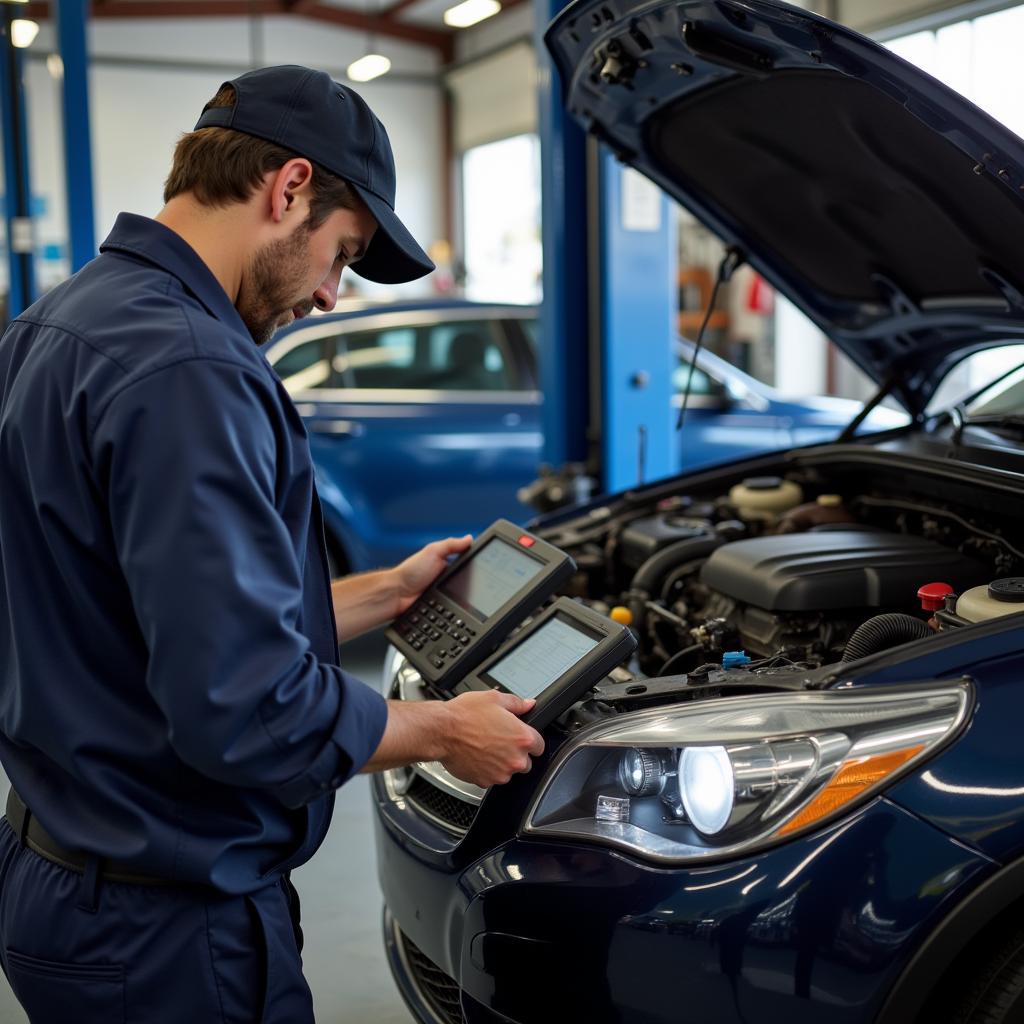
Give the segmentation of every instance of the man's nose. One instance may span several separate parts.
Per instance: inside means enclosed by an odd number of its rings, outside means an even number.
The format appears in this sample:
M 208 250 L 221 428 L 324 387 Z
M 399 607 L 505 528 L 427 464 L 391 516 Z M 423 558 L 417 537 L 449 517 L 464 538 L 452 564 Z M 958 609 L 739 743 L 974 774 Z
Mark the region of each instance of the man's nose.
M 341 268 L 333 269 L 313 294 L 313 300 L 317 308 L 324 312 L 330 312 L 336 307 L 340 282 Z

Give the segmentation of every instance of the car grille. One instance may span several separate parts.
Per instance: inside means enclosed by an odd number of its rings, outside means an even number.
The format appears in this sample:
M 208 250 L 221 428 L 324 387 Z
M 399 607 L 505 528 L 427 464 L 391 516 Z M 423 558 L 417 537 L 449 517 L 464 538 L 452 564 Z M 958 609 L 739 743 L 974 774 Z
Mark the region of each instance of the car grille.
M 451 1024 L 465 1024 L 465 1019 L 462 1013 L 459 987 L 455 981 L 441 969 L 428 957 L 403 933 L 396 928 L 397 933 L 404 948 L 408 964 L 419 992 L 441 1021 Z
M 478 809 L 476 805 L 460 799 L 435 786 L 421 775 L 415 774 L 406 793 L 406 798 L 423 813 L 450 830 L 459 834 L 465 834 L 473 823 Z

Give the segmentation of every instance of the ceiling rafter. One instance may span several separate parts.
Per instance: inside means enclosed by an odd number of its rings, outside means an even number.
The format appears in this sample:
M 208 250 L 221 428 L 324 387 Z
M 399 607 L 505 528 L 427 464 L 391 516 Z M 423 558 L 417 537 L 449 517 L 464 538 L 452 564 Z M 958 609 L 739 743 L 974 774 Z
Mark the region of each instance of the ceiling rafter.
M 91 16 L 98 19 L 117 18 L 160 18 L 247 17 L 259 15 L 293 15 L 429 47 L 438 51 L 445 62 L 451 62 L 454 54 L 454 35 L 451 31 L 428 28 L 354 10 L 320 3 L 315 0 L 93 0 Z M 26 5 L 25 16 L 43 21 L 50 17 L 50 3 L 45 0 L 36 0 Z

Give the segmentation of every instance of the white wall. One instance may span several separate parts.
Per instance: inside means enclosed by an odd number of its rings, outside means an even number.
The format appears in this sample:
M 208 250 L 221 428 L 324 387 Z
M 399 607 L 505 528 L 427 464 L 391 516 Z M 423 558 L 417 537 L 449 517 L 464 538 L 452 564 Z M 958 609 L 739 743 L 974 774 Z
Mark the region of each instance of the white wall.
M 298 18 L 258 18 L 254 35 L 249 19 L 100 19 L 89 24 L 91 118 L 97 242 L 105 237 L 121 209 L 151 215 L 160 210 L 163 184 L 177 138 L 192 128 L 203 106 L 224 80 L 237 76 L 249 66 L 252 50 L 260 64 L 300 63 L 326 70 L 342 79 L 346 65 L 365 52 L 366 40 L 362 34 Z M 376 45 L 391 57 L 396 75 L 357 87 L 387 128 L 394 149 L 398 174 L 397 211 L 425 247 L 442 235 L 442 149 L 441 90 L 435 79 L 439 61 L 434 50 L 399 41 L 380 39 Z M 59 86 L 38 58 L 27 61 L 26 85 L 31 135 L 31 169 L 34 194 L 45 197 L 49 212 L 36 224 L 39 243 L 66 241 Z M 36 268 L 44 287 L 66 275 L 67 265 L 39 261 Z M 50 26 L 44 26 L 32 52 L 41 55 L 54 47 Z M 201 61 L 210 67 L 187 67 Z

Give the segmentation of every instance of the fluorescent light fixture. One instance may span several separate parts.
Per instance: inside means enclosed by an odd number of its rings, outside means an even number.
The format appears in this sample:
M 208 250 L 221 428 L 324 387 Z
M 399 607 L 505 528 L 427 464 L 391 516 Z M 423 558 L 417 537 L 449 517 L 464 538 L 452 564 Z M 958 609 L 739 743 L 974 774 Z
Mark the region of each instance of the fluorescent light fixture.
M 357 82 L 367 82 L 385 74 L 391 69 L 391 60 L 385 56 L 378 54 L 367 54 L 349 65 L 347 69 L 347 75 L 350 80 Z
M 450 27 L 463 28 L 470 26 L 496 14 L 501 10 L 501 4 L 496 0 L 463 0 L 465 1 L 445 11 L 443 17 L 444 23 Z
M 39 31 L 39 24 L 33 20 L 23 19 L 16 19 L 11 22 L 11 43 L 18 48 L 28 48 L 35 39 Z

